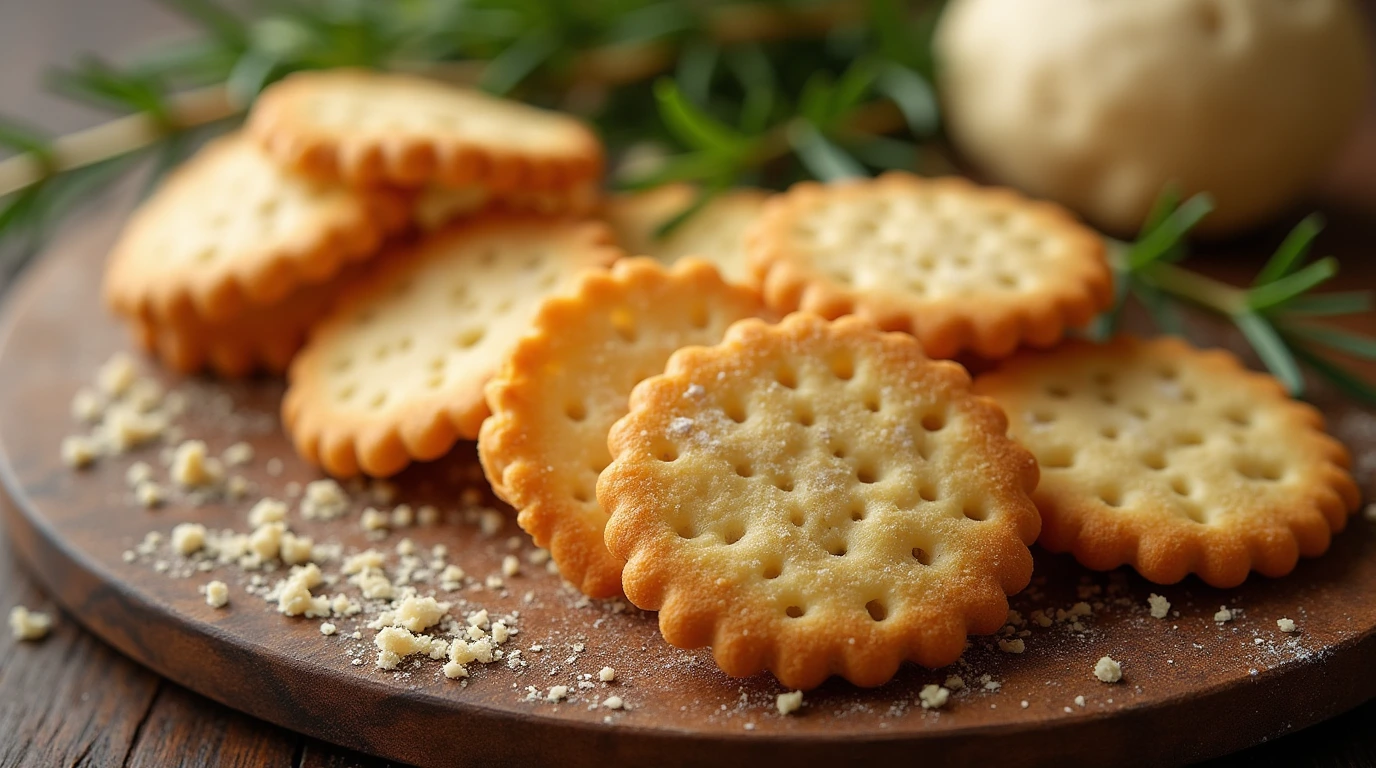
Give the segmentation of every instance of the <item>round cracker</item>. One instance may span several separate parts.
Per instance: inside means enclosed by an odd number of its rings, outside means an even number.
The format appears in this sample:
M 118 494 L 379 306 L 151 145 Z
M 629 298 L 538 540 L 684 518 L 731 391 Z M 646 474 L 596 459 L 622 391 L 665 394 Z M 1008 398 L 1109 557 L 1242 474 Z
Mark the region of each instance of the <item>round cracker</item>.
M 492 191 L 570 189 L 602 176 L 603 147 L 589 128 L 573 117 L 416 76 L 351 69 L 334 69 L 295 73 L 263 91 L 249 116 L 248 129 L 282 164 L 304 174 L 361 185 L 385 183 L 412 188 L 432 183 L 455 188 L 475 184 Z
M 198 322 L 222 323 L 243 313 L 249 308 L 281 301 L 302 287 L 330 280 L 348 264 L 374 256 L 386 234 L 406 225 L 407 203 L 393 192 L 352 190 L 296 177 L 278 168 L 256 144 L 239 133 L 213 140 L 179 168 L 133 214 L 109 256 L 103 289 L 108 303 L 121 315 L 171 327 Z
M 617 422 L 608 439 L 615 460 L 599 477 L 597 498 L 611 514 L 605 540 L 612 553 L 626 560 L 622 581 L 628 599 L 641 608 L 659 611 L 660 630 L 668 643 L 687 648 L 710 645 L 721 670 L 738 677 L 768 669 L 789 688 L 811 688 L 836 673 L 863 687 L 884 683 L 906 659 L 934 668 L 956 661 L 969 634 L 994 632 L 1006 621 L 1007 595 L 1026 587 L 1033 571 L 1029 545 L 1040 527 L 1030 496 L 1038 474 L 1033 457 L 1005 436 L 1006 420 L 994 402 L 971 394 L 968 373 L 954 363 L 929 360 L 909 334 L 885 333 L 857 317 L 830 322 L 799 312 L 775 327 L 753 319 L 737 322 L 719 346 L 675 352 L 665 374 L 643 381 L 631 395 L 630 414 Z
M 430 235 L 406 251 L 385 255 L 376 273 L 350 295 L 313 331 L 310 340 L 291 365 L 282 416 L 300 455 L 338 477 L 364 474 L 381 477 L 396 473 L 413 460 L 431 460 L 445 454 L 458 439 L 475 439 L 487 413 L 482 388 L 525 332 L 543 299 L 567 289 L 582 270 L 607 266 L 619 256 L 606 227 L 600 223 L 511 215 L 493 215 Z
M 540 547 L 549 548 L 562 576 L 593 598 L 621 595 L 621 560 L 608 552 L 603 535 L 607 514 L 594 498 L 597 476 L 611 461 L 606 439 L 611 426 L 627 412 L 629 392 L 639 381 L 662 372 L 671 354 L 682 347 L 719 343 L 731 322 L 758 315 L 762 308 L 756 292 L 726 283 L 710 264 L 691 258 L 678 263 L 671 271 L 648 258 L 619 260 L 610 273 L 587 273 L 571 295 L 549 298 L 541 307 L 529 332 L 485 390 L 492 416 L 483 423 L 478 450 L 488 478 L 499 496 L 519 511 L 518 522 Z
M 976 380 L 975 390 L 998 400 L 1009 414 L 1011 434 L 1037 455 L 1043 478 L 1034 496 L 1044 520 L 1040 543 L 1051 551 L 1070 552 L 1089 568 L 1105 570 L 1128 564 L 1154 583 L 1174 583 L 1193 572 L 1215 587 L 1236 587 L 1252 569 L 1271 577 L 1290 573 L 1300 556 L 1320 555 L 1360 501 L 1358 490 L 1347 470 L 1349 455 L 1340 443 L 1323 432 L 1323 418 L 1314 407 L 1292 400 L 1274 377 L 1246 370 L 1237 358 L 1224 350 L 1199 350 L 1174 337 L 1144 341 L 1124 336 L 1102 346 L 1078 340 L 1046 353 L 1019 356 Z
M 1021 344 L 1048 347 L 1062 338 L 1066 329 L 1083 325 L 1112 303 L 1112 279 L 1102 239 L 1057 205 L 1033 201 L 1009 189 L 980 187 L 960 178 L 927 179 L 896 171 L 877 178 L 828 184 L 801 183 L 769 201 L 749 244 L 751 268 L 768 304 L 777 311 L 806 310 L 832 318 L 855 313 L 886 329 L 913 333 L 932 357 L 949 358 L 967 350 L 988 358 L 1005 357 Z

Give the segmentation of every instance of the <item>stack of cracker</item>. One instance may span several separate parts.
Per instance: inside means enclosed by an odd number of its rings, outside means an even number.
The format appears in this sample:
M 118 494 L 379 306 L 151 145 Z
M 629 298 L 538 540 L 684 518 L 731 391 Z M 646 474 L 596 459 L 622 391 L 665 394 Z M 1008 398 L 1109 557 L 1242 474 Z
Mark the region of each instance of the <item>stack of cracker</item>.
M 602 175 L 602 148 L 589 129 L 573 118 L 418 78 L 341 70 L 298 74 L 268 89 L 255 105 L 245 130 L 212 142 L 168 178 L 134 215 L 111 253 L 105 284 L 106 301 L 132 324 L 140 343 L 182 373 L 209 369 L 234 377 L 258 370 L 283 372 L 308 333 L 352 283 L 372 281 L 371 267 L 387 249 L 384 244 L 422 221 L 433 229 L 480 209 L 536 210 L 549 214 L 590 209 Z

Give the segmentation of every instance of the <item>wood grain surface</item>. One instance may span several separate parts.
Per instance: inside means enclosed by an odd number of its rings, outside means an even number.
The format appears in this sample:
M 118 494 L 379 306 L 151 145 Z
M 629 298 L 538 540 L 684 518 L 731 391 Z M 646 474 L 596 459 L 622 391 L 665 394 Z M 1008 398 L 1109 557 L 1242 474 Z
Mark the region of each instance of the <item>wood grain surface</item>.
M 0 766 L 125 765 L 375 766 L 388 764 L 244 716 L 162 679 L 132 663 L 80 628 L 68 617 L 60 617 L 53 635 L 42 644 L 19 643 L 0 633 Z M 138 0 L 103 0 L 102 4 L 75 0 L 0 0 L 0 111 L 44 114 L 44 100 L 34 98 L 32 73 L 90 47 L 128 49 L 148 35 L 176 29 L 156 5 Z M 1214 765 L 1279 764 L 1325 766 L 1376 765 L 1376 702 L 1319 725 L 1218 761 Z M 1357 206 L 1347 213 L 1348 226 L 1326 234 L 1321 247 L 1344 258 L 1346 266 L 1374 261 L 1370 247 L 1376 240 L 1371 201 L 1376 200 L 1376 167 L 1370 151 L 1376 129 L 1366 133 L 1364 163 L 1355 160 L 1342 166 L 1330 189 Z M 0 541 L 0 613 L 17 604 L 54 610 L 54 606 L 19 568 L 7 544 Z M 1376 270 L 1358 267 L 1339 279 L 1346 288 L 1376 286 Z M 1276 242 L 1274 231 L 1223 249 L 1253 257 L 1259 244 Z M 52 120 L 54 127 L 73 127 L 88 116 L 73 111 Z M 1223 256 L 1216 262 L 1220 271 L 1236 271 L 1236 257 Z M 103 213 L 109 222 L 123 215 L 120 205 Z M 1211 738 L 1207 726 L 1197 734 L 1200 739 Z M 1319 697 L 1329 681 L 1316 682 Z

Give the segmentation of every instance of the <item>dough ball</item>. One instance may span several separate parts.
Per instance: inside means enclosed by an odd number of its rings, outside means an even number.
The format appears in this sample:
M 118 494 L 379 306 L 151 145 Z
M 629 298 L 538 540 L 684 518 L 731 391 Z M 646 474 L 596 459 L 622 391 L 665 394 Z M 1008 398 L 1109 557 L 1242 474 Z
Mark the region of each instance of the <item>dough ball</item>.
M 1101 228 L 1123 234 L 1135 232 L 1163 187 L 1174 180 L 1187 193 L 1212 192 L 1217 207 L 1200 229 L 1218 235 L 1261 222 L 1297 200 L 1326 169 L 1361 112 L 1369 66 L 1362 16 L 1350 0 L 952 0 L 939 24 L 935 45 L 948 134 L 970 161 L 993 178 L 1072 207 Z

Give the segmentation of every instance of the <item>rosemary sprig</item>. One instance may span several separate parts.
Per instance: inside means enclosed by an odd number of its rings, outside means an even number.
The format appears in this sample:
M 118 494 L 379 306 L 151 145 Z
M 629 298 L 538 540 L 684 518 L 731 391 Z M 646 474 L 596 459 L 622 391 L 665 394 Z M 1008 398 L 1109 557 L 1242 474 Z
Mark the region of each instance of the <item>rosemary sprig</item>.
M 1311 246 L 1324 225 L 1320 217 L 1312 214 L 1295 226 L 1248 286 L 1236 286 L 1184 269 L 1179 263 L 1188 257 L 1185 235 L 1213 208 L 1207 196 L 1199 195 L 1180 203 L 1178 194 L 1168 189 L 1162 194 L 1137 240 L 1131 243 L 1110 242 L 1110 252 L 1117 276 L 1118 303 L 1096 325 L 1094 334 L 1102 338 L 1115 333 L 1125 299 L 1130 295 L 1139 298 L 1160 330 L 1175 334 L 1182 332 L 1175 305 L 1183 301 L 1228 319 L 1239 329 L 1267 368 L 1296 396 L 1304 395 L 1305 383 L 1300 366 L 1305 365 L 1352 396 L 1376 406 L 1376 387 L 1330 358 L 1332 353 L 1376 362 L 1376 339 L 1315 321 L 1316 317 L 1331 317 L 1370 311 L 1376 303 L 1376 294 L 1368 291 L 1316 292 L 1338 272 L 1338 262 L 1330 256 L 1308 262 Z
M 64 187 L 75 171 L 146 151 L 200 126 L 240 116 L 264 86 L 296 70 L 348 66 L 420 71 L 580 112 L 600 125 L 614 154 L 639 141 L 673 142 L 658 114 L 666 101 L 664 88 L 650 88 L 645 82 L 676 67 L 672 82 L 691 100 L 711 100 L 710 110 L 741 111 L 747 133 L 754 135 L 792 106 L 802 87 L 797 72 L 839 73 L 857 51 L 855 41 L 870 40 L 873 25 L 864 5 L 846 0 L 465 0 L 263 0 L 255 17 L 241 16 L 216 0 L 159 0 L 198 27 L 198 39 L 159 48 L 120 67 L 91 57 L 52 75 L 51 85 L 64 95 L 126 115 L 101 126 L 66 137 L 50 137 L 0 118 L 0 158 L 0 197 L 0 246 L 16 242 L 40 210 L 49 218 L 57 214 L 36 188 Z M 778 131 L 760 152 L 745 159 L 740 171 L 772 161 L 788 143 Z M 874 0 L 874 11 L 902 21 L 910 12 L 907 1 Z M 720 72 L 727 69 L 740 73 L 745 89 L 722 88 Z M 789 77 L 778 77 L 771 62 L 782 65 Z M 913 46 L 901 41 L 890 45 L 911 52 Z

